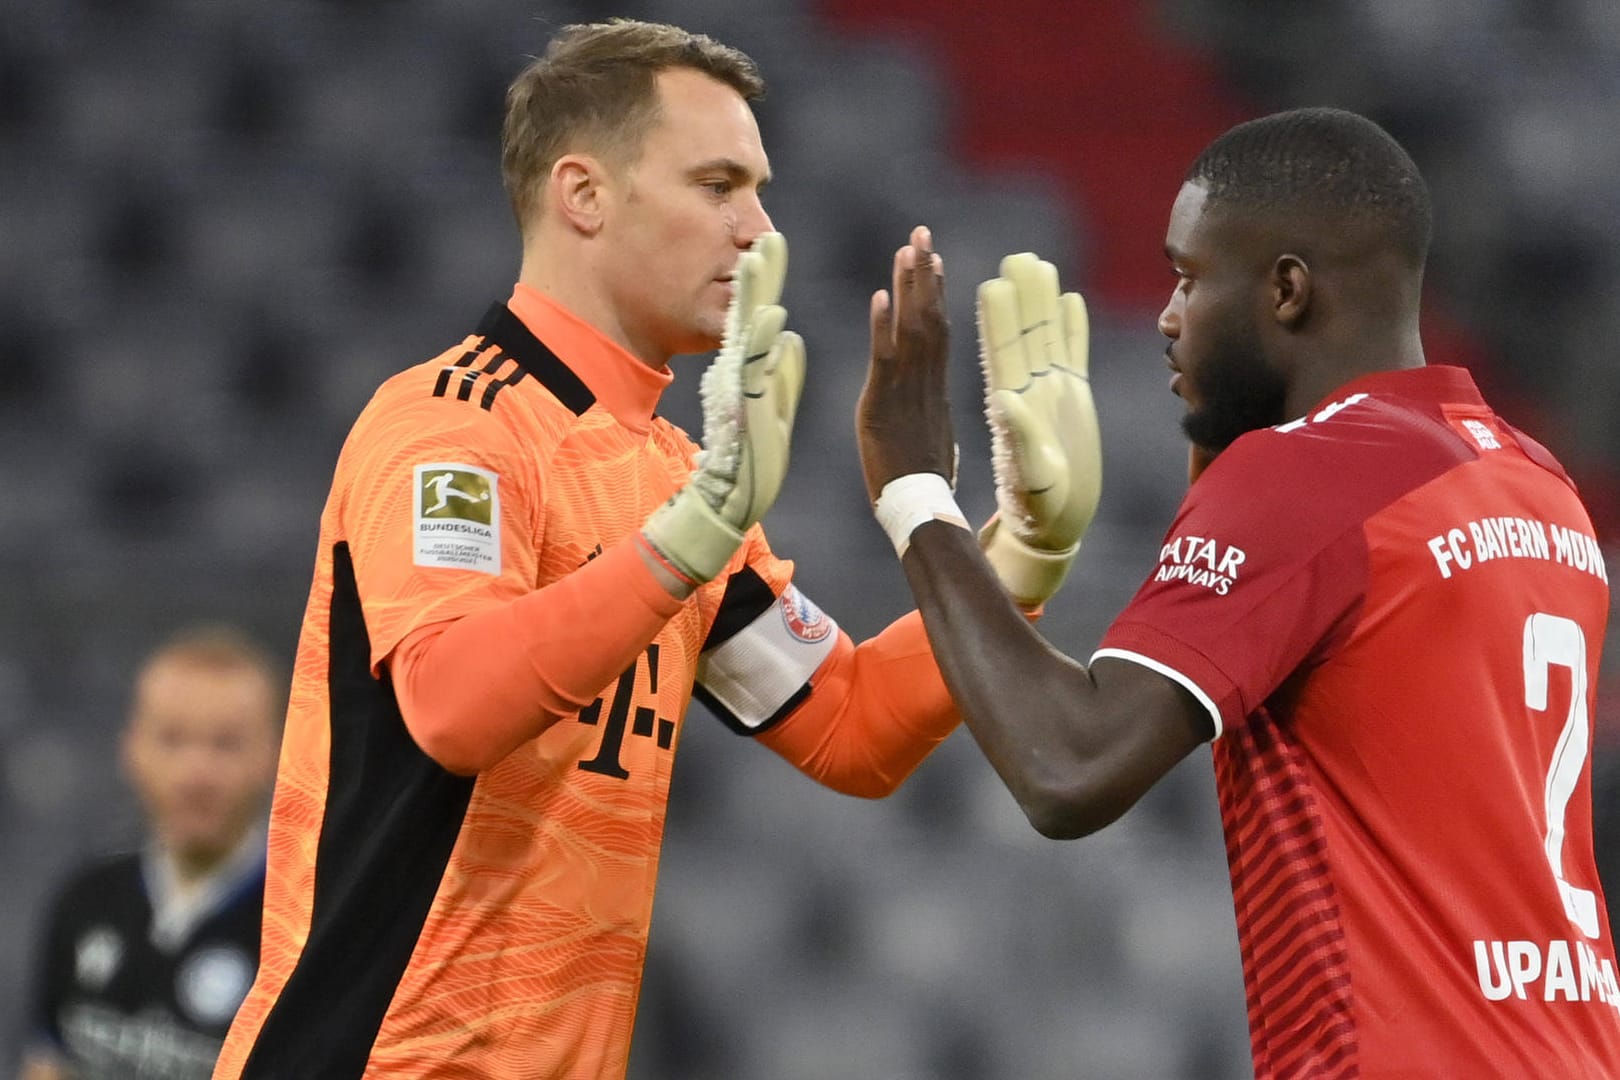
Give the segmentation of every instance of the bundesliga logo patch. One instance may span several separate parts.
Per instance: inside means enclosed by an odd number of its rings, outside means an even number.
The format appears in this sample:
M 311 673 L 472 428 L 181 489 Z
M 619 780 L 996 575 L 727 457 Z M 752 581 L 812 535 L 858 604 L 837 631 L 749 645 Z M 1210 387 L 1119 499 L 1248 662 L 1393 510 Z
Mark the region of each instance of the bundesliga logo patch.
M 461 463 L 434 463 L 415 466 L 413 473 L 414 562 L 419 566 L 475 570 L 497 576 L 501 571 L 500 528 L 498 475 L 488 470 Z

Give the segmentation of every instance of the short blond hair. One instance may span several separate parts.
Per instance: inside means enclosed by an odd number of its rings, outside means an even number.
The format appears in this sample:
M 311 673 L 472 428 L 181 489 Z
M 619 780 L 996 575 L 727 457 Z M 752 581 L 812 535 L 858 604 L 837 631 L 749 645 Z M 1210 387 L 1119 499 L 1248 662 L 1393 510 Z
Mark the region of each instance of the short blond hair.
M 538 191 L 559 157 L 582 147 L 621 164 L 632 163 L 660 114 L 655 77 L 664 70 L 687 67 L 734 88 L 747 101 L 762 96 L 765 85 L 754 61 L 744 53 L 704 35 L 669 25 L 616 18 L 602 23 L 567 25 L 551 40 L 545 52 L 519 74 L 508 89 L 502 139 L 502 179 L 521 228 L 534 214 Z
M 253 675 L 262 681 L 268 692 L 272 714 L 285 707 L 284 690 L 287 679 L 282 667 L 262 644 L 243 629 L 229 623 L 200 623 L 183 628 L 159 644 L 141 663 L 136 686 L 157 668 L 170 665 L 212 672 Z

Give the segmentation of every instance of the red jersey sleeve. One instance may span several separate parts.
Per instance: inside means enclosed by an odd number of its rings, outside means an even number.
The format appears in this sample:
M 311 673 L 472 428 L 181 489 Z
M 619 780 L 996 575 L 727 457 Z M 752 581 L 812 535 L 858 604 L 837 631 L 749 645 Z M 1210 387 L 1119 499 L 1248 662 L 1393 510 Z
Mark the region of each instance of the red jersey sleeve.
M 1154 570 L 1105 635 L 1094 658 L 1113 657 L 1143 664 L 1183 685 L 1209 712 L 1216 737 L 1262 705 L 1293 675 L 1325 657 L 1353 622 L 1367 579 L 1368 555 L 1363 523 L 1379 506 L 1410 486 L 1413 469 L 1437 472 L 1451 460 L 1410 461 L 1410 445 L 1391 437 L 1386 415 L 1376 401 L 1357 401 L 1332 418 L 1332 438 L 1305 422 L 1245 434 L 1215 460 L 1192 486 L 1165 538 Z

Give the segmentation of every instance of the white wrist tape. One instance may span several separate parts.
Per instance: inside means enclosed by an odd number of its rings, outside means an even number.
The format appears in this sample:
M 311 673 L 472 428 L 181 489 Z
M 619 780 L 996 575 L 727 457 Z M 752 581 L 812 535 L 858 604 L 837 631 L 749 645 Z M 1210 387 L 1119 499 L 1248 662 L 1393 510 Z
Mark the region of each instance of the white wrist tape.
M 914 529 L 926 522 L 936 520 L 946 521 L 964 529 L 969 527 L 945 478 L 936 473 L 917 473 L 898 477 L 885 484 L 874 507 L 877 519 L 895 547 L 897 556 L 903 556 L 910 545 L 910 536 Z

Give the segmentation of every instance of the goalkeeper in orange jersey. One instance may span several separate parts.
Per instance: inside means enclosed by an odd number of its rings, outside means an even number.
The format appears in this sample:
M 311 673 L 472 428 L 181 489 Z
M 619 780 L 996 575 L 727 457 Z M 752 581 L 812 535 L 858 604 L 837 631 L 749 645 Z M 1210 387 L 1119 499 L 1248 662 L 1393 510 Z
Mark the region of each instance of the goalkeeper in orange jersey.
M 673 761 L 690 696 L 824 785 L 864 797 L 890 793 L 958 723 L 915 613 L 858 646 L 792 584 L 792 565 L 773 554 L 758 524 L 781 487 L 806 358 L 778 303 L 788 255 L 759 198 L 771 171 L 749 103 L 763 88 L 753 62 L 735 50 L 672 27 L 621 21 L 565 29 L 509 89 L 502 166 L 523 238 L 518 284 L 461 344 L 386 381 L 354 425 L 335 469 L 299 651 L 271 821 L 261 969 L 228 1037 L 216 1078 L 621 1077 L 626 1068 Z M 720 349 L 703 378 L 703 450 L 654 412 L 675 354 Z

